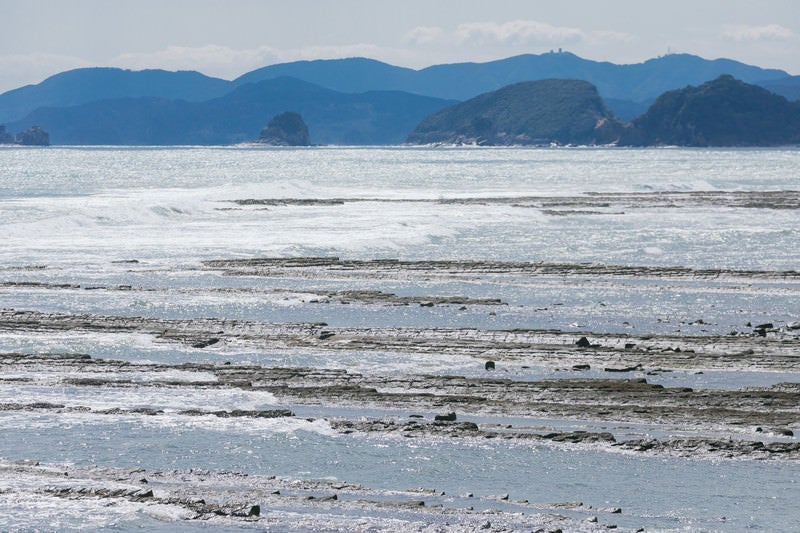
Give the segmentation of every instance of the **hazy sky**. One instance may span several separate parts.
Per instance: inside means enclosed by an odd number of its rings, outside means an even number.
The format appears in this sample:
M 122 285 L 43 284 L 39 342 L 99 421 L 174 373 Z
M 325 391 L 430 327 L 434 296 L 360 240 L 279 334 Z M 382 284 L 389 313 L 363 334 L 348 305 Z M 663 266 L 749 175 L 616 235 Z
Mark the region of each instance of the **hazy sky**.
M 61 71 L 82 66 L 116 66 L 134 69 L 154 68 L 194 70 L 228 79 L 268 64 L 304 59 L 363 56 L 414 68 L 449 62 L 492 60 L 522 53 L 540 53 L 561 47 L 586 58 L 622 63 L 635 63 L 670 52 L 687 52 L 709 58 L 726 57 L 761 66 L 778 68 L 800 75 L 800 0 L 677 0 L 656 2 L 647 0 L 549 0 L 281 0 L 0 0 L 0 92 L 37 81 Z

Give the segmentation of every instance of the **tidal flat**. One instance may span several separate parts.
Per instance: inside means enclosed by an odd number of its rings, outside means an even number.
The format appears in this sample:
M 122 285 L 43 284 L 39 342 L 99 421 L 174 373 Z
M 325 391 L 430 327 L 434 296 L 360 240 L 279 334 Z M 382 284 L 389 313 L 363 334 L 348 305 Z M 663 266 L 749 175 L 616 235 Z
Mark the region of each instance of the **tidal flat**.
M 611 463 L 631 476 L 690 493 L 703 487 L 693 472 L 662 480 L 659 466 L 688 471 L 710 468 L 749 473 L 726 489 L 749 498 L 751 470 L 797 469 L 800 453 L 799 324 L 780 318 L 721 334 L 718 316 L 702 313 L 692 322 L 637 315 L 637 327 L 597 333 L 575 324 L 570 330 L 447 326 L 445 317 L 547 314 L 549 309 L 518 304 L 525 298 L 490 297 L 490 288 L 505 296 L 514 288 L 533 294 L 555 282 L 578 292 L 587 284 L 634 284 L 649 292 L 721 291 L 726 287 L 755 284 L 796 298 L 800 285 L 795 272 L 759 272 L 491 262 L 349 261 L 328 257 L 209 260 L 188 269 L 157 269 L 137 261 L 116 262 L 114 267 L 147 284 L 73 284 L 34 281 L 4 282 L 3 295 L 26 301 L 70 301 L 73 308 L 92 307 L 96 298 L 159 304 L 173 299 L 181 310 L 176 317 L 12 309 L 0 310 L 0 330 L 3 334 L 0 415 L 7 436 L 0 451 L 7 480 L 3 497 L 34 502 L 28 516 L 32 526 L 43 516 L 61 522 L 46 510 L 60 500 L 77 510 L 109 505 L 120 509 L 121 520 L 174 521 L 237 528 L 352 530 L 394 529 L 448 531 L 607 530 L 738 527 L 751 519 L 729 509 L 723 517 L 691 511 L 683 515 L 660 514 L 616 480 L 594 477 Z M 254 299 L 269 307 L 289 307 L 307 321 L 279 322 L 226 318 L 225 309 Z M 401 312 L 406 324 L 357 326 L 339 311 L 360 314 Z M 163 279 L 208 275 L 202 286 L 178 289 Z M 385 288 L 388 279 L 431 290 L 400 295 Z M 561 463 L 583 463 L 560 489 Z M 183 302 L 207 302 L 197 316 L 186 317 Z M 628 302 L 606 299 L 607 317 Z M 62 463 L 40 462 L 56 447 Z M 441 293 L 456 280 L 464 293 Z M 454 467 L 475 470 L 464 476 L 448 471 Z M 331 322 L 312 321 L 321 311 Z M 48 267 L 23 271 L 44 275 Z
M 0 530 L 309 531 L 726 531 L 799 529 L 800 488 L 800 286 L 796 179 L 800 150 L 348 148 L 104 148 L 0 150 L 0 381 Z

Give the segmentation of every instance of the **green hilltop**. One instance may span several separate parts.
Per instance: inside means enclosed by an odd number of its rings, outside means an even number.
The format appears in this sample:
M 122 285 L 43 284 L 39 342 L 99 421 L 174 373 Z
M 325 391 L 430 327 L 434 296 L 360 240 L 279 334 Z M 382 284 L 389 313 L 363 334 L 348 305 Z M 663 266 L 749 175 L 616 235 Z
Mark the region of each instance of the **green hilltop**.
M 599 145 L 614 144 L 622 146 L 775 146 L 800 144 L 800 102 L 792 102 L 761 87 L 738 80 L 729 75 L 723 75 L 703 84 L 666 92 L 640 117 L 624 125 L 610 113 L 593 85 L 580 80 L 546 80 L 514 84 L 438 111 L 424 119 L 408 137 L 407 142 L 414 144 L 539 145 Z
M 424 119 L 408 137 L 408 142 L 416 144 L 444 143 L 451 144 L 507 145 L 582 144 L 604 144 L 616 141 L 622 126 L 609 111 L 593 85 L 585 81 L 551 79 L 512 84 L 499 90 L 484 94 L 437 112 Z
M 800 143 L 800 102 L 792 102 L 761 87 L 738 80 L 729 75 L 723 75 L 698 87 L 691 86 L 678 90 L 669 91 L 660 96 L 645 114 L 631 122 L 621 140 L 621 144 L 646 146 L 655 145 L 699 146 L 774 146 Z

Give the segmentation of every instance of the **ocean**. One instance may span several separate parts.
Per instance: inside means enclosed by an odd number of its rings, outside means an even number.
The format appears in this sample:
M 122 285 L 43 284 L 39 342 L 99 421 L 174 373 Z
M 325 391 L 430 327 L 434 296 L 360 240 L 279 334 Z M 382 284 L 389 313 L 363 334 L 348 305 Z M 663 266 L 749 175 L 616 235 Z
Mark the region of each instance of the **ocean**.
M 0 147 L 0 360 L 0 530 L 115 530 L 442 531 L 554 529 L 583 530 L 731 531 L 800 529 L 798 436 L 800 429 L 800 322 L 800 149 L 349 147 L 280 148 L 276 147 Z M 644 383 L 677 396 L 619 400 L 606 389 L 568 400 L 555 393 L 508 392 L 522 386 L 637 386 Z M 544 441 L 508 435 L 511 430 L 529 434 L 581 432 L 613 434 L 616 443 Z M 260 517 L 213 511 L 185 502 L 201 492 L 205 501 L 260 503 Z M 718 440 L 785 444 L 785 455 L 727 449 Z M 460 427 L 444 435 L 432 416 L 451 411 L 491 436 Z M 135 477 L 147 476 L 154 495 L 106 494 L 97 490 L 131 486 Z M 624 439 L 654 439 L 674 444 L 664 452 L 618 446 Z M 374 421 L 405 425 L 403 431 L 364 429 Z M 386 502 L 425 499 L 424 510 Z M 431 422 L 422 429 L 408 425 L 409 418 Z M 284 408 L 291 416 L 254 415 Z M 580 336 L 597 344 L 576 350 Z M 338 503 L 317 500 L 335 491 Z M 485 361 L 498 364 L 490 379 Z M 469 386 L 482 392 L 467 401 Z

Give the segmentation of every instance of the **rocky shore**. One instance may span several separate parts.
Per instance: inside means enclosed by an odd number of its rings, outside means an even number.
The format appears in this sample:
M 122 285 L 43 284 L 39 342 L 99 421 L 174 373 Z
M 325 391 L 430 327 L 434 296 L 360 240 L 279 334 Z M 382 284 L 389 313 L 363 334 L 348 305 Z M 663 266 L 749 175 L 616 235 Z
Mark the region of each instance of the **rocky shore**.
M 129 424 L 134 427 L 232 424 L 258 432 L 277 422 L 315 428 L 332 437 L 369 442 L 443 443 L 494 446 L 664 460 L 760 461 L 795 468 L 800 460 L 800 325 L 790 313 L 767 315 L 758 298 L 773 294 L 789 300 L 800 290 L 798 272 L 452 260 L 448 261 L 347 260 L 332 257 L 213 259 L 182 269 L 161 269 L 129 258 L 112 263 L 119 276 L 65 281 L 42 265 L 2 269 L 0 293 L 15 306 L 0 308 L 0 335 L 37 349 L 4 350 L 0 355 L 0 415 L 23 427 L 46 420 L 85 424 Z M 0 499 L 26 496 L 46 506 L 64 502 L 159 509 L 172 519 L 300 530 L 324 526 L 333 531 L 389 529 L 388 522 L 409 531 L 563 531 L 638 530 L 639 525 L 601 502 L 526 502 L 505 494 L 477 497 L 407 489 L 381 490 L 347 482 L 214 471 L 199 465 L 191 471 L 50 464 L 28 455 L 29 462 L 0 460 L 0 472 L 11 479 L 0 488 Z M 662 319 L 655 304 L 641 310 L 640 327 L 585 328 L 576 323 L 559 328 L 491 327 L 496 315 L 530 316 L 570 306 L 562 314 L 602 312 L 623 316 L 636 306 L 624 301 L 630 283 L 645 287 L 648 295 L 668 291 L 717 296 L 746 291 L 748 321 L 734 330 L 706 316 L 679 310 Z M 85 312 L 98 298 L 117 302 L 116 307 L 209 301 L 216 305 L 261 305 L 281 316 L 288 309 L 300 321 L 221 317 L 191 308 L 174 314 L 110 312 Z M 514 291 L 555 286 L 582 295 L 586 287 L 621 287 L 622 297 L 588 307 L 583 296 L 533 308 Z M 205 284 L 163 289 L 163 276 L 204 276 Z M 154 360 L 117 349 L 132 340 L 170 358 Z M 94 339 L 87 351 L 54 348 L 73 338 Z M 765 384 L 735 385 L 744 376 Z M 330 322 L 301 319 L 308 316 L 331 316 Z M 47 307 L 53 296 L 69 304 Z M 457 326 L 461 316 L 476 323 Z M 355 527 L 346 516 L 359 517 Z
M 608 214 L 609 209 L 620 210 L 631 210 L 661 208 L 725 207 L 732 208 L 795 210 L 800 209 L 800 191 L 654 191 L 638 193 L 589 193 L 577 196 L 527 196 L 463 197 L 429 199 L 411 198 L 314 198 L 252 198 L 232 200 L 234 204 L 241 207 L 314 206 L 332 206 L 363 202 L 384 203 L 429 203 L 451 205 L 506 205 L 542 209 L 551 214 L 595 212 L 599 214 Z
M 249 365 L 185 363 L 174 365 L 96 359 L 86 355 L 58 354 L 0 354 L 0 367 L 9 378 L 0 378 L 0 384 L 38 383 L 45 375 L 49 385 L 104 389 L 115 388 L 163 388 L 165 394 L 177 389 L 235 389 L 268 392 L 284 405 L 320 405 L 384 410 L 387 414 L 400 409 L 408 412 L 409 419 L 382 419 L 365 422 L 336 416 L 331 419 L 332 428 L 344 432 L 384 432 L 424 438 L 429 435 L 543 441 L 568 444 L 592 443 L 614 451 L 623 450 L 650 454 L 689 455 L 695 453 L 725 457 L 800 459 L 800 445 L 793 436 L 800 427 L 800 385 L 793 383 L 736 390 L 697 390 L 653 384 L 640 377 L 581 378 L 587 366 L 636 360 L 648 362 L 648 351 L 578 348 L 568 344 L 521 344 L 518 339 L 525 334 L 516 331 L 508 353 L 493 352 L 495 368 L 509 358 L 526 357 L 520 352 L 537 351 L 542 359 L 558 357 L 562 364 L 573 354 L 572 365 L 563 378 L 540 381 L 518 381 L 488 372 L 485 378 L 439 375 L 366 375 L 341 369 L 286 368 Z M 155 334 L 164 340 L 199 346 L 198 338 L 217 339 L 213 345 L 234 343 L 246 331 L 246 340 L 264 349 L 323 347 L 328 343 L 342 350 L 338 330 L 323 330 L 321 325 L 282 325 L 279 330 L 271 325 L 207 322 L 204 331 L 179 332 L 198 323 L 159 322 L 116 317 L 47 315 L 20 312 L 3 316 L 0 328 L 35 329 L 39 327 L 99 331 L 104 329 Z M 470 422 L 470 416 L 502 420 L 514 416 L 601 423 L 607 425 L 608 431 L 539 432 L 506 424 L 500 429 Z M 116 415 L 159 416 L 159 410 L 127 408 L 96 410 L 80 405 L 6 402 L 0 405 L 0 411 L 23 411 L 82 412 L 88 415 Z M 247 411 L 243 410 L 223 411 L 188 405 L 177 415 L 260 418 L 293 415 L 290 410 Z M 655 439 L 645 434 L 633 439 L 617 438 L 614 428 L 627 424 L 644 424 L 651 430 L 691 432 L 691 437 Z M 384 342 L 398 339 L 388 333 L 360 344 L 358 350 L 418 350 L 423 339 L 418 332 L 413 343 Z M 683 351 L 657 351 L 657 367 L 648 372 L 664 372 L 664 365 L 685 369 L 696 362 Z M 432 336 L 437 350 L 449 349 L 478 357 L 486 339 L 452 343 Z M 696 359 L 722 364 L 754 364 L 765 356 L 743 350 L 730 359 L 711 353 Z M 626 370 L 608 366 L 602 369 L 609 376 L 639 374 L 644 370 L 640 363 Z M 796 357 L 790 355 L 771 359 L 772 368 L 796 369 Z M 196 374 L 198 379 L 169 380 L 170 369 Z M 352 330 L 344 344 L 354 342 Z M 565 341 L 554 333 L 551 342 Z M 453 413 L 451 420 L 441 413 Z
M 201 469 L 166 471 L 139 469 L 84 467 L 23 462 L 0 462 L 0 473 L 33 499 L 46 500 L 48 505 L 66 507 L 65 502 L 80 502 L 88 508 L 107 513 L 125 505 L 145 511 L 162 520 L 168 517 L 185 523 L 197 522 L 211 528 L 239 528 L 259 530 L 305 531 L 322 527 L 329 531 L 347 531 L 366 532 L 399 528 L 405 531 L 467 532 L 472 531 L 504 532 L 527 531 L 551 532 L 564 531 L 638 531 L 616 525 L 623 516 L 623 510 L 575 502 L 531 502 L 512 498 L 507 494 L 481 498 L 470 493 L 453 495 L 431 487 L 389 491 L 372 489 L 356 484 L 333 481 L 296 480 L 273 476 L 256 476 L 233 472 L 214 472 Z M 298 513 L 298 509 L 307 509 L 307 514 Z M 43 488 L 31 490 L 31 485 Z

